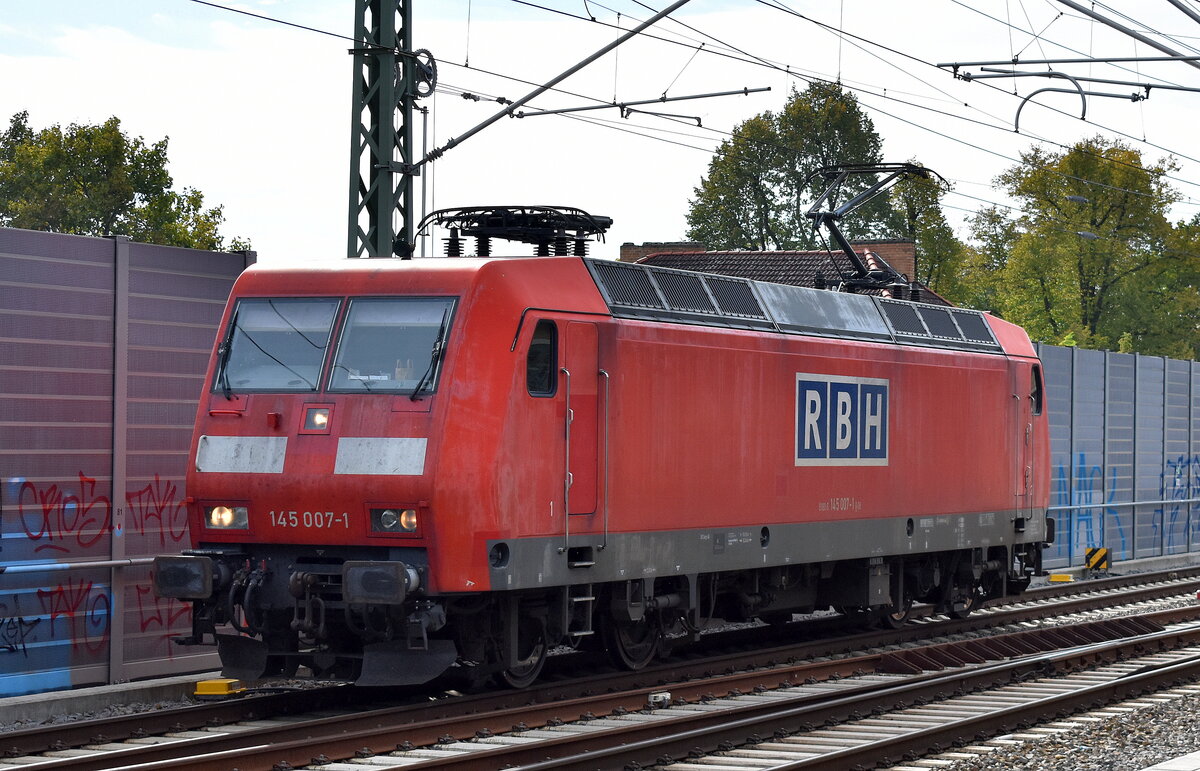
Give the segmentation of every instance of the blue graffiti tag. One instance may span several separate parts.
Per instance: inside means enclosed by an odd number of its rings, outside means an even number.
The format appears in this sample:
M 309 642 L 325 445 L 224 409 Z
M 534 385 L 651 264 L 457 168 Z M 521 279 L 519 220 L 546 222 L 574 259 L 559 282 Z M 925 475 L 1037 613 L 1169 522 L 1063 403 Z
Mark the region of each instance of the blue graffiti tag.
M 1129 523 L 1126 517 L 1120 516 L 1116 498 L 1118 483 L 1117 468 L 1109 468 L 1109 482 L 1105 491 L 1103 466 L 1089 462 L 1087 453 L 1079 452 L 1071 469 L 1065 461 L 1058 462 L 1054 471 L 1053 506 L 1071 508 L 1059 514 L 1059 521 L 1069 517 L 1071 527 L 1061 529 L 1070 532 L 1071 553 L 1081 554 L 1087 549 L 1107 545 L 1112 549 L 1114 558 L 1123 559 L 1129 556 Z M 1059 543 L 1057 550 L 1061 556 L 1066 557 L 1066 543 Z

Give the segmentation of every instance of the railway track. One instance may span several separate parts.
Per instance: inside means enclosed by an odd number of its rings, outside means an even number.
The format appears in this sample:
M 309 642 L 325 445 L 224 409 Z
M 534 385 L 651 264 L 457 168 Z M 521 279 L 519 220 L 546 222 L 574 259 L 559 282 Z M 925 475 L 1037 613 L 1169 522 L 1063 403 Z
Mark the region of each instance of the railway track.
M 1119 645 L 1105 640 L 1171 634 L 1146 643 L 1163 649 L 1186 644 L 1193 638 L 1163 628 L 1200 613 L 1195 606 L 1161 612 L 1149 622 L 1120 619 L 913 647 L 913 640 L 932 634 L 959 636 L 980 630 L 1015 629 L 1040 617 L 1121 612 L 1156 598 L 1195 595 L 1200 579 L 1193 574 L 1152 581 L 1131 590 L 1108 584 L 1035 594 L 954 623 L 916 622 L 900 630 L 868 633 L 672 663 L 635 674 L 603 674 L 526 691 L 444 699 L 364 710 L 353 706 L 356 688 L 328 689 L 318 703 L 314 692 L 276 700 L 307 708 L 301 717 L 276 713 L 270 701 L 208 705 L 176 715 L 140 716 L 141 733 L 109 723 L 58 728 L 75 734 L 31 731 L 11 732 L 0 741 L 9 758 L 0 768 L 107 769 L 136 765 L 140 768 L 287 769 L 323 762 L 322 769 L 405 766 L 484 768 L 545 762 L 547 755 L 584 758 L 576 768 L 626 766 L 596 752 L 629 752 L 628 760 L 644 765 L 749 743 L 786 731 L 789 745 L 797 725 L 823 723 L 887 709 L 880 700 L 899 687 L 919 689 L 906 698 L 932 700 L 940 693 L 1010 684 L 1079 664 L 1056 664 L 1048 651 L 1071 646 Z M 743 731 L 739 739 L 724 735 L 707 744 L 699 739 L 707 721 Z M 949 678 L 968 666 L 983 667 L 972 684 L 951 686 Z M 867 699 L 841 716 L 817 711 L 852 698 Z M 892 650 L 814 661 L 842 651 L 878 648 L 892 645 Z M 1075 653 L 1078 661 L 1099 662 L 1103 657 L 1098 648 Z M 639 741 L 658 751 L 650 758 L 640 755 Z M 681 748 L 663 741 L 669 733 L 690 746 Z M 739 633 L 722 637 L 720 645 L 737 645 Z M 857 733 L 877 737 L 878 726 Z M 746 721 L 768 721 L 751 730 Z M 842 729 L 842 741 L 856 731 Z M 1119 593 L 1122 610 L 1112 608 Z M 149 723 L 174 720 L 159 728 Z M 927 747 L 945 743 L 935 738 Z

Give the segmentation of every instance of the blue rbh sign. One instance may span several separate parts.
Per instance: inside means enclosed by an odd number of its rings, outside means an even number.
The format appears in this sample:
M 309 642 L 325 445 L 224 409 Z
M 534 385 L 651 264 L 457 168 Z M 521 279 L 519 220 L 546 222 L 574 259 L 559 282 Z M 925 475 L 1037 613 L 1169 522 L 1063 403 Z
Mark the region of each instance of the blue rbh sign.
M 888 421 L 889 383 L 888 379 L 840 377 L 816 374 L 796 373 L 796 442 L 795 465 L 838 466 L 847 465 L 888 466 Z

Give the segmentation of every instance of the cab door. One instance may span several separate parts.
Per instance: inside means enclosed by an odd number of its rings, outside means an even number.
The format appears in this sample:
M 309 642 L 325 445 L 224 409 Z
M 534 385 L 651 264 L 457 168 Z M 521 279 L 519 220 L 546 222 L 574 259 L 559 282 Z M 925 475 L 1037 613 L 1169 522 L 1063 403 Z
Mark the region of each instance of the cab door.
M 1017 447 L 1014 480 L 1015 508 L 1020 516 L 1032 519 L 1034 512 L 1036 486 L 1044 481 L 1035 478 L 1038 443 L 1047 439 L 1036 434 L 1044 407 L 1044 392 L 1040 364 L 1021 360 L 1016 365 L 1014 375 L 1016 382 L 1013 390 L 1016 406 L 1016 437 Z
M 570 321 L 566 324 L 561 362 L 559 396 L 562 401 L 565 459 L 564 494 L 568 515 L 594 514 L 597 508 L 598 468 L 598 421 L 599 399 L 598 336 L 597 327 L 595 323 Z

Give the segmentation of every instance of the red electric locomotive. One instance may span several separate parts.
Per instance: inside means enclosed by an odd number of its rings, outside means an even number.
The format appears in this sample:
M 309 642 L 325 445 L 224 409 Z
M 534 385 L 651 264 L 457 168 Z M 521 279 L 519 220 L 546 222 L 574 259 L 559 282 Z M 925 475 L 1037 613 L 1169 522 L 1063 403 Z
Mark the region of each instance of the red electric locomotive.
M 522 686 L 536 679 L 550 647 L 598 641 L 626 668 L 646 666 L 672 629 L 696 635 L 712 618 L 777 620 L 827 607 L 870 612 L 888 623 L 901 622 L 915 599 L 961 615 L 986 599 L 1022 590 L 1040 569 L 1042 544 L 1048 540 L 1048 435 L 1039 362 L 1022 329 L 977 311 L 562 255 L 544 257 L 350 261 L 313 267 L 252 267 L 235 284 L 213 355 L 192 443 L 188 485 L 193 550 L 155 562 L 158 593 L 194 602 L 193 643 L 215 636 L 228 675 L 249 678 L 307 667 L 315 673 L 373 684 L 422 683 L 457 665 Z

